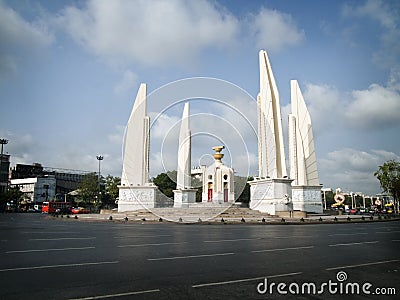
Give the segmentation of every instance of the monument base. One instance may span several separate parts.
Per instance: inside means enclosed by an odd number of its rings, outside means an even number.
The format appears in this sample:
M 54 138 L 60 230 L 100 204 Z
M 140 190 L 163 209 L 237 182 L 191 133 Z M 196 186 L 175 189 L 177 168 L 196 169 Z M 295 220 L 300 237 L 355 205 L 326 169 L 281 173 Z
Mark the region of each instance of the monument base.
M 173 190 L 174 194 L 174 208 L 186 208 L 190 206 L 188 205 L 195 203 L 196 201 L 196 193 L 197 189 L 187 189 L 179 190 L 181 189 L 177 190 Z
M 156 199 L 156 193 L 157 187 L 153 185 L 148 185 L 144 186 L 118 186 L 119 190 L 118 212 L 132 211 L 144 209 L 150 209 L 155 207 Z
M 290 197 L 292 193 L 292 188 L 291 184 L 293 180 L 284 178 L 274 179 L 269 178 L 267 179 L 260 179 L 250 182 L 250 199 L 249 208 L 255 210 L 267 213 L 271 215 L 275 215 L 279 212 L 292 211 L 293 209 Z
M 307 212 L 318 213 L 323 213 L 322 199 L 321 194 L 321 186 L 292 186 L 292 195 L 293 209 Z

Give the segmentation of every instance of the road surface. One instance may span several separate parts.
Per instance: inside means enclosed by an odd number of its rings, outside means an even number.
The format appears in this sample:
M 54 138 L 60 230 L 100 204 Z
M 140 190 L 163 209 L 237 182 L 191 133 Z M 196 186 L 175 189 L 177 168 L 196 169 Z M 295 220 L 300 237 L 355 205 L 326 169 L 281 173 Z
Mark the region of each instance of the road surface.
M 395 299 L 400 293 L 400 221 L 350 224 L 276 225 L 253 225 L 247 224 L 225 225 L 190 225 L 169 223 L 98 222 L 91 222 L 62 218 L 52 218 L 39 214 L 0 214 L 0 299 L 276 299 L 341 299 L 345 296 L 349 299 Z

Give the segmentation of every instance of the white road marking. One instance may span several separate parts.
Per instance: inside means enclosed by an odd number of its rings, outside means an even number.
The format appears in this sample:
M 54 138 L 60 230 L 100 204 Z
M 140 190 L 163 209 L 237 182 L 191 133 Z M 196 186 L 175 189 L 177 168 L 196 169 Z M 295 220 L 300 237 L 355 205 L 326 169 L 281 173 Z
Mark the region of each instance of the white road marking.
M 284 274 L 274 275 L 259 277 L 250 278 L 233 280 L 227 281 L 218 282 L 206 283 L 194 285 L 191 287 L 195 288 L 199 288 L 203 287 L 214 286 L 230 284 L 259 280 L 261 280 L 267 278 L 275 278 L 282 277 L 293 276 L 302 274 L 302 272 L 296 272 L 294 273 L 290 273 Z
M 336 267 L 328 268 L 326 269 L 327 271 L 334 270 L 349 268 L 353 268 L 358 267 L 367 266 L 380 264 L 384 264 L 389 263 L 396 262 L 400 261 L 400 260 L 385 260 L 387 261 L 382 261 L 367 263 L 361 264 L 351 265 Z
M 292 239 L 303 238 L 311 238 L 315 236 L 277 236 L 279 237 L 274 237 L 272 238 L 279 239 L 290 239 L 294 238 Z
M 152 289 L 154 290 L 149 290 L 137 291 L 121 293 L 105 295 L 94 296 L 90 297 L 78 298 L 73 298 L 69 300 L 83 300 L 102 299 L 108 298 L 121 297 L 126 296 L 143 294 L 148 293 L 160 292 L 160 290 L 158 289 Z
M 65 251 L 76 250 L 80 250 L 95 249 L 95 247 L 79 247 L 75 248 L 59 248 L 41 249 L 22 250 L 16 250 L 4 252 L 7 254 L 16 253 L 22 253 L 37 252 L 41 252 L 60 251 Z
M 98 262 L 80 263 L 70 264 L 50 265 L 39 266 L 27 267 L 12 268 L 4 269 L 0 269 L 0 272 L 19 271 L 26 270 L 45 269 L 53 268 L 70 267 L 88 266 L 95 265 L 112 264 L 116 264 L 120 262 L 118 261 L 107 261 L 103 262 Z
M 31 241 L 50 241 L 67 240 L 85 240 L 96 239 L 96 237 L 66 237 L 62 238 L 45 238 L 39 239 L 41 238 L 33 239 L 28 239 Z
M 171 260 L 179 259 L 196 258 L 208 257 L 223 256 L 233 255 L 236 253 L 229 252 L 231 253 L 226 253 L 208 254 L 197 255 L 183 256 L 170 257 L 156 258 L 149 258 L 146 260 L 152 261 Z
M 328 235 L 330 236 L 347 236 L 351 235 L 349 236 L 354 235 L 366 235 L 369 233 L 339 233 L 335 234 Z
M 400 240 L 392 240 L 392 242 L 400 242 Z
M 72 232 L 74 231 L 27 231 L 23 232 L 19 232 L 22 234 L 78 234 L 80 233 L 76 231 Z
M 281 251 L 291 250 L 308 249 L 314 248 L 314 246 L 303 246 L 301 247 L 296 247 L 284 248 L 270 249 L 258 250 L 250 251 L 253 253 L 270 252 Z
M 334 244 L 328 245 L 329 247 L 346 246 L 358 245 L 367 244 L 375 244 L 380 242 L 378 241 L 370 241 L 366 242 L 362 242 L 346 243 Z
M 136 247 L 153 246 L 171 245 L 185 244 L 186 242 L 169 242 L 165 243 L 155 243 L 139 244 L 135 244 L 121 245 L 116 246 L 122 248 L 125 247 Z
M 119 238 L 123 239 L 126 238 L 146 238 L 163 237 L 169 237 L 173 235 L 129 235 L 127 236 L 115 236 L 114 238 L 120 239 Z
M 376 232 L 374 233 L 379 234 L 394 233 L 400 233 L 400 231 L 386 231 L 384 232 Z
M 263 238 L 243 238 L 241 239 L 230 239 L 214 240 L 210 240 L 202 241 L 206 243 L 210 243 L 227 242 L 233 242 L 242 241 L 259 240 Z

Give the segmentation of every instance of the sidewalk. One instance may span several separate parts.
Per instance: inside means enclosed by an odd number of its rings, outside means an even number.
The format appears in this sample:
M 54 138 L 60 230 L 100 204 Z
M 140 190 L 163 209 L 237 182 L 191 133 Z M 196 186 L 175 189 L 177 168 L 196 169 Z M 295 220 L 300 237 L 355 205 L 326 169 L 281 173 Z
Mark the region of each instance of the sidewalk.
M 218 224 L 316 224 L 336 223 L 363 222 L 390 221 L 400 220 L 400 215 L 377 215 L 373 216 L 369 215 L 339 215 L 311 214 L 303 218 L 282 218 L 246 208 L 239 208 L 231 207 L 224 211 L 219 208 L 206 208 L 202 209 L 198 208 L 194 209 L 177 208 L 155 208 L 150 211 L 142 210 L 120 213 L 112 211 L 104 211 L 100 214 L 81 214 L 68 217 L 71 218 L 89 221 L 107 221 L 138 222 L 164 222 L 189 223 Z

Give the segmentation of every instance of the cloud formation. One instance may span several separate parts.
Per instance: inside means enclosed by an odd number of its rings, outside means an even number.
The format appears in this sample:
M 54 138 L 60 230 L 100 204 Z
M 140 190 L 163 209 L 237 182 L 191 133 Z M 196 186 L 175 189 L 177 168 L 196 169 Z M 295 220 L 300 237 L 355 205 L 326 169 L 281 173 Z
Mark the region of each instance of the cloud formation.
M 392 152 L 381 150 L 360 151 L 360 150 L 349 148 L 342 149 L 333 151 L 327 154 L 326 158 L 320 158 L 318 164 L 321 182 L 323 182 L 324 186 L 334 188 L 341 187 L 344 191 L 348 191 L 353 186 L 354 188 L 356 185 L 359 190 L 352 192 L 359 192 L 359 191 L 372 194 L 379 190 L 380 191 L 379 182 L 373 175 L 383 163 L 391 159 L 400 160 L 400 156 Z
M 193 64 L 202 52 L 213 50 L 228 51 L 232 48 L 241 46 L 244 39 L 257 48 L 267 48 L 271 51 L 277 51 L 286 46 L 292 46 L 301 42 L 305 35 L 304 31 L 297 28 L 295 23 L 290 15 L 274 10 L 261 8 L 257 14 L 252 14 L 241 20 L 217 3 L 205 0 L 191 1 L 176 0 L 166 1 L 150 1 L 87 1 L 83 7 L 71 6 L 64 9 L 57 21 L 72 37 L 77 42 L 109 63 L 128 65 L 132 63 L 140 63 L 147 66 L 183 66 L 189 63 Z
M 8 7 L 2 2 L 0 0 L 0 78 L 17 73 L 21 61 L 25 62 L 35 54 L 39 50 L 49 45 L 53 40 L 53 36 L 48 30 L 46 24 L 39 21 L 35 22 L 29 22 L 21 17 L 16 11 Z
M 160 65 L 167 66 L 178 64 L 182 65 L 195 58 L 204 48 L 213 47 L 225 49 L 233 44 L 237 30 L 237 20 L 228 12 L 207 1 L 183 1 L 179 0 L 165 1 L 155 1 L 89 1 L 81 8 L 72 6 L 65 8 L 58 21 L 69 33 L 74 39 L 90 51 L 112 63 L 121 64 L 129 64 L 134 62 L 152 66 Z
M 341 92 L 332 86 L 325 85 L 307 84 L 305 88 L 304 97 L 306 100 L 313 122 L 313 126 L 317 134 L 322 131 L 329 131 L 335 129 L 342 129 L 347 128 L 360 130 L 364 131 L 369 130 L 381 130 L 400 126 L 400 116 L 397 111 L 400 111 L 400 92 L 395 88 L 382 86 L 377 84 L 372 84 L 368 89 L 362 90 L 354 90 L 349 93 Z
M 275 52 L 286 46 L 292 46 L 300 43 L 305 37 L 305 32 L 298 29 L 295 23 L 290 15 L 274 10 L 267 9 L 263 7 L 256 15 L 252 15 L 249 21 L 251 31 L 254 36 L 257 49 L 268 49 L 268 51 Z

